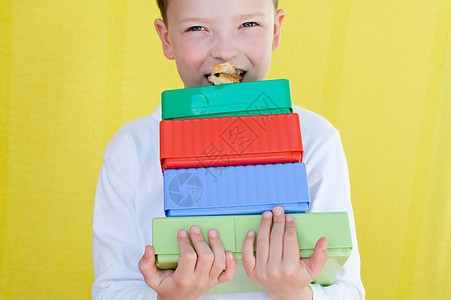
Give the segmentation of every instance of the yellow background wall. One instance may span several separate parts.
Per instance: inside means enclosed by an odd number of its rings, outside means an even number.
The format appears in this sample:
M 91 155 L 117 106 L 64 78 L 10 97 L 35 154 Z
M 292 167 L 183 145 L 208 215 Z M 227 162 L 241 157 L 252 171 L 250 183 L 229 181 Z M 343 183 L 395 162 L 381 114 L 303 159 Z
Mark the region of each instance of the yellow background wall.
M 269 78 L 289 78 L 292 86 L 293 102 L 325 116 L 340 130 L 350 169 L 352 192 L 362 264 L 362 276 L 369 299 L 450 299 L 451 295 L 451 183 L 451 0 L 281 0 L 280 5 L 289 12 L 283 30 L 281 46 L 275 53 Z M 93 277 L 91 257 L 91 221 L 95 188 L 105 146 L 119 127 L 135 118 L 151 113 L 158 103 L 162 90 L 182 87 L 173 62 L 164 58 L 152 22 L 159 14 L 153 0 L 132 0 L 101 1 L 1 0 L 0 5 L 0 158 L 0 299 L 89 299 Z

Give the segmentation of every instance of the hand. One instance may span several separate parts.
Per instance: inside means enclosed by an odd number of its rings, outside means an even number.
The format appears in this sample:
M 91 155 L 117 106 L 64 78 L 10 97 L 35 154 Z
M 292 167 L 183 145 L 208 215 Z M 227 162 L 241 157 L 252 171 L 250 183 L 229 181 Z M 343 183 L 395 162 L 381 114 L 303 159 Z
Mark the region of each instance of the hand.
M 265 290 L 268 295 L 273 299 L 312 299 L 312 292 L 308 285 L 320 275 L 327 259 L 327 238 L 322 238 L 317 241 L 314 252 L 311 258 L 307 259 L 300 259 L 296 231 L 296 225 L 293 217 L 289 215 L 285 216 L 282 206 L 275 206 L 272 214 L 269 210 L 263 213 L 257 238 L 256 251 L 256 256 L 254 256 L 254 249 L 255 231 L 249 231 L 244 241 L 243 248 L 243 265 L 247 275 L 251 279 Z
M 147 284 L 158 293 L 159 299 L 197 299 L 218 284 L 232 280 L 236 271 L 236 259 L 231 251 L 225 252 L 221 241 L 217 231 L 213 229 L 209 230 L 208 235 L 210 246 L 205 242 L 200 229 L 197 225 L 190 228 L 190 234 L 194 249 L 191 245 L 187 231 L 183 230 L 179 232 L 177 238 L 180 251 L 180 258 L 176 270 L 160 270 L 156 268 L 155 261 L 155 254 L 152 246 L 146 246 L 145 252 L 138 265 L 139 269 L 143 275 Z

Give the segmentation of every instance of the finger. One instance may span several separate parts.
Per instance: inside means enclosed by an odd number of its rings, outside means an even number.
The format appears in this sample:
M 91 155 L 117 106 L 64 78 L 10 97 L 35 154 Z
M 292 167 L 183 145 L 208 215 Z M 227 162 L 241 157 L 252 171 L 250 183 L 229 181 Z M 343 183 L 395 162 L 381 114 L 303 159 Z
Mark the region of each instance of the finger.
M 138 264 L 138 267 L 144 278 L 145 282 L 153 289 L 157 289 L 158 285 L 162 280 L 161 274 L 162 272 L 158 270 L 155 264 L 155 254 L 154 250 L 152 246 L 148 245 L 145 249 L 144 253 Z
M 214 255 L 212 251 L 208 245 L 205 241 L 199 226 L 192 226 L 190 230 L 190 235 L 195 251 L 197 254 L 197 260 L 194 272 L 198 274 L 203 274 L 201 275 L 209 276 L 212 265 L 214 259 Z
M 210 277 L 213 278 L 218 279 L 219 275 L 224 271 L 226 264 L 226 260 L 224 248 L 221 240 L 218 233 L 215 229 L 212 229 L 208 231 L 208 236 L 211 250 L 214 254 L 214 258 L 212 266 L 210 272 Z
M 178 234 L 177 238 L 178 244 L 180 251 L 180 257 L 177 268 L 176 268 L 175 272 L 185 276 L 194 273 L 194 271 L 197 259 L 197 255 L 192 246 L 189 239 L 187 231 L 181 230 Z
M 256 265 L 266 265 L 268 258 L 269 251 L 270 235 L 270 229 L 272 221 L 272 213 L 269 211 L 267 211 L 262 214 L 261 222 L 257 236 L 256 255 Z
M 283 249 L 283 256 L 282 260 L 289 262 L 294 262 L 299 260 L 299 246 L 297 238 L 296 225 L 294 218 L 290 215 L 286 215 L 285 232 L 283 244 L 284 244 Z
M 283 241 L 285 229 L 285 217 L 283 208 L 279 206 L 275 206 L 273 210 L 273 224 L 270 236 L 269 255 L 269 262 L 272 263 L 278 264 L 282 261 Z
M 255 268 L 255 262 L 254 249 L 255 233 L 252 229 L 251 231 L 249 231 L 245 238 L 243 245 L 242 254 L 242 261 L 244 269 L 249 278 L 250 276 L 251 275 Z
M 327 249 L 327 245 L 328 241 L 327 238 L 323 237 L 322 238 L 318 240 L 315 246 L 314 252 L 308 263 L 312 280 L 314 280 L 318 278 L 321 274 L 328 257 Z
M 234 255 L 231 251 L 227 251 L 225 254 L 226 260 L 226 268 L 221 274 L 217 280 L 221 283 L 227 282 L 233 279 L 236 273 L 237 265 L 237 263 Z

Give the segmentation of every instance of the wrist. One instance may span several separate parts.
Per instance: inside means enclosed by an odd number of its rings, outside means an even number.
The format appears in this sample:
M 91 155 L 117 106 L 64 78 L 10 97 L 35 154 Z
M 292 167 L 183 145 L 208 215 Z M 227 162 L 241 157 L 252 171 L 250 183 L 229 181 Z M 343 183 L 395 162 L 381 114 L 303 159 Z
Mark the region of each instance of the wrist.
M 278 293 L 273 293 L 267 292 L 268 296 L 273 300 L 313 300 L 313 294 L 312 290 L 308 284 L 302 291 L 298 291 L 297 293 L 289 295 Z
M 197 300 L 200 298 L 196 297 L 188 297 L 188 298 L 184 296 L 185 297 L 174 296 L 176 295 L 170 296 L 161 296 L 159 293 L 157 296 L 157 300 L 176 300 L 180 299 L 189 300 Z
M 313 300 L 313 293 L 311 288 L 308 284 L 305 288 L 301 299 L 304 300 Z

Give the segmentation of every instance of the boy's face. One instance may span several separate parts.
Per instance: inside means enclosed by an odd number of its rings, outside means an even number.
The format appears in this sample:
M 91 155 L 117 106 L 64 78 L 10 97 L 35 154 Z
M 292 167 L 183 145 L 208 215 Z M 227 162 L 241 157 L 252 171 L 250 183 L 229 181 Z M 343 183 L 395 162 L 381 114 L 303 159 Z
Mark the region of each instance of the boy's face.
M 211 71 L 210 66 L 229 61 L 233 62 L 236 69 L 244 71 L 241 81 L 251 81 L 264 80 L 269 70 L 272 52 L 278 47 L 281 27 L 286 13 L 281 9 L 275 14 L 273 0 L 170 0 L 167 10 L 167 28 L 161 19 L 155 20 L 155 26 L 163 45 L 165 56 L 169 59 L 175 59 L 179 74 L 186 88 L 210 85 L 206 77 Z

